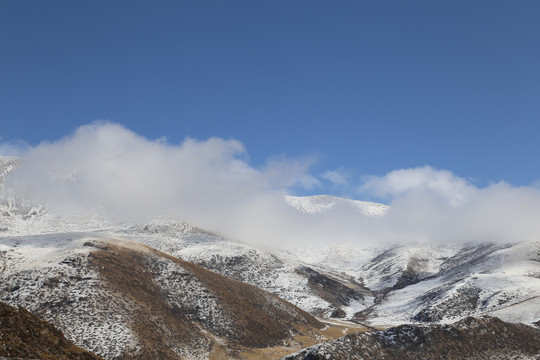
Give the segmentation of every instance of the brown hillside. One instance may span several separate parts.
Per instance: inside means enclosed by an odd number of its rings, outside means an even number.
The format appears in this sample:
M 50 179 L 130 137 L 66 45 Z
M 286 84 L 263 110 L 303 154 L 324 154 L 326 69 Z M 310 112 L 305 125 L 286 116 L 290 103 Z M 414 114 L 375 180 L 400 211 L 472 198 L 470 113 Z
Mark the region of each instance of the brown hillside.
M 123 242 L 91 243 L 100 248 L 89 255 L 90 262 L 118 293 L 138 305 L 130 326 L 140 341 L 138 354 L 125 354 L 119 358 L 130 359 L 178 359 L 186 356 L 189 349 L 207 353 L 223 345 L 229 349 L 240 347 L 262 347 L 278 345 L 295 334 L 304 333 L 310 329 L 321 328 L 322 324 L 310 315 L 278 297 L 247 284 L 232 280 L 193 264 L 140 245 L 132 246 Z
M 450 325 L 433 325 L 429 326 L 409 325 L 403 325 L 382 331 L 351 334 L 335 340 L 308 348 L 284 358 L 288 360 L 321 360 L 330 358 L 337 360 L 360 359 L 374 359 L 397 360 L 405 359 L 418 360 L 437 360 L 441 359 L 456 360 L 474 360 L 483 359 L 487 360 L 504 359 L 540 359 L 540 328 L 512 323 L 506 323 L 495 317 L 486 317 L 478 319 L 470 317 Z
M 38 359 L 43 360 L 102 360 L 101 358 L 82 349 L 76 346 L 65 338 L 63 333 L 45 321 L 40 319 L 21 307 L 15 308 L 0 301 L 0 356 L 10 358 Z

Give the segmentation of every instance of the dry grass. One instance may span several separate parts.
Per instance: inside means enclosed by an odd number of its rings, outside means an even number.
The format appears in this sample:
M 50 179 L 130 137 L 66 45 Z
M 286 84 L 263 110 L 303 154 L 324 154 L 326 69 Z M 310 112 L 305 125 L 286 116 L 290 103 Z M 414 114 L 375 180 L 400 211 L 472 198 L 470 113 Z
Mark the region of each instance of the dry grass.
M 353 334 L 334 342 L 323 344 L 319 347 L 296 355 L 294 359 L 325 359 L 328 353 L 332 354 L 332 359 L 341 360 L 377 358 L 391 360 L 411 359 L 434 360 L 439 359 L 458 360 L 489 359 L 508 359 L 537 358 L 540 353 L 540 329 L 522 324 L 506 323 L 496 318 L 485 317 L 480 319 L 468 318 L 451 325 L 432 325 L 428 327 L 415 325 L 403 325 L 389 329 L 383 333 L 374 333 L 370 332 Z
M 236 348 L 261 348 L 271 346 L 282 346 L 283 342 L 289 339 L 291 333 L 308 338 L 313 331 L 324 326 L 318 320 L 291 304 L 277 297 L 250 285 L 229 279 L 223 276 L 193 264 L 149 248 L 124 247 L 119 242 L 99 245 L 99 249 L 90 254 L 89 260 L 111 287 L 137 305 L 131 327 L 139 339 L 142 351 L 136 355 L 125 354 L 122 359 L 180 359 L 179 355 L 172 351 L 173 347 L 206 349 L 214 360 L 237 357 Z M 152 272 L 147 265 L 148 258 L 153 256 L 171 260 L 185 269 L 202 284 L 218 301 L 228 321 L 232 323 L 231 329 L 220 333 L 186 314 L 179 308 L 168 303 L 166 294 L 154 281 Z
M 259 348 L 245 349 L 239 353 L 238 358 L 244 360 L 271 360 L 278 359 L 307 347 L 323 342 L 332 340 L 348 334 L 365 331 L 369 330 L 363 326 L 342 321 L 331 321 L 322 329 L 315 330 L 313 329 L 304 329 L 304 334 L 295 336 L 294 339 L 281 346 L 277 346 L 264 348 Z
M 289 337 L 290 331 L 298 332 L 300 327 L 322 328 L 324 326 L 319 321 L 309 314 L 284 300 L 246 283 L 233 280 L 189 262 L 176 258 L 153 249 L 151 249 L 156 255 L 168 258 L 185 268 L 202 282 L 210 292 L 220 300 L 227 312 L 227 316 L 234 321 L 237 332 L 229 335 L 242 346 L 257 347 L 264 347 L 274 345 Z
M 47 322 L 38 318 L 22 308 L 15 308 L 0 302 L 0 357 L 33 359 L 52 360 L 67 360 L 71 359 L 88 360 L 104 360 L 97 356 L 86 351 L 76 346 L 65 338 L 62 332 L 51 325 Z
M 144 264 L 144 254 L 140 252 L 114 245 L 110 245 L 103 249 L 93 252 L 89 257 L 90 262 L 99 270 L 101 274 L 116 291 L 129 299 L 139 306 L 132 319 L 133 323 L 129 325 L 137 336 L 142 346 L 142 351 L 136 355 L 125 355 L 123 359 L 147 359 L 152 358 L 179 359 L 178 355 L 171 350 L 171 343 L 180 343 L 186 345 L 193 343 L 199 338 L 203 338 L 196 328 L 187 321 L 169 305 L 161 294 L 161 290 L 155 283 L 148 268 Z

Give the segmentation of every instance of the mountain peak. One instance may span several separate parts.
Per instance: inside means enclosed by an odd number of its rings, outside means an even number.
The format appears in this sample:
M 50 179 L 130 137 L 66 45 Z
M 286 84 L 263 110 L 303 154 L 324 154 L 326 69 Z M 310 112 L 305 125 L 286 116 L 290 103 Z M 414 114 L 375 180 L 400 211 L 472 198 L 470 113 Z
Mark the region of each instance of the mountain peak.
M 376 217 L 383 216 L 389 207 L 383 204 L 378 203 L 355 200 L 327 195 L 314 195 L 312 196 L 297 197 L 295 196 L 286 196 L 286 200 L 289 205 L 301 212 L 306 213 L 322 213 L 338 207 L 346 207 L 353 208 L 361 214 L 364 215 Z

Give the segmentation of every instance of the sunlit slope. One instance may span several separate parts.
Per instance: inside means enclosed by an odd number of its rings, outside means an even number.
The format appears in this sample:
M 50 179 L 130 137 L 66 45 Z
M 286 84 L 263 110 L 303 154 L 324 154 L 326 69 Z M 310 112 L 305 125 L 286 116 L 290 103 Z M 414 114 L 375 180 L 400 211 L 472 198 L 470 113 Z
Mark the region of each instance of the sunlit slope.
M 315 318 L 284 300 L 250 285 L 232 280 L 188 262 L 163 253 L 136 242 L 88 233 L 67 233 L 24 237 L 5 237 L 0 239 L 0 258 L 1 278 L 0 299 L 12 305 L 21 305 L 57 326 L 75 343 L 108 359 L 125 357 L 145 359 L 152 358 L 180 359 L 185 358 L 204 358 L 218 347 L 226 351 L 240 346 L 246 348 L 278 345 L 298 334 L 308 335 L 322 326 Z

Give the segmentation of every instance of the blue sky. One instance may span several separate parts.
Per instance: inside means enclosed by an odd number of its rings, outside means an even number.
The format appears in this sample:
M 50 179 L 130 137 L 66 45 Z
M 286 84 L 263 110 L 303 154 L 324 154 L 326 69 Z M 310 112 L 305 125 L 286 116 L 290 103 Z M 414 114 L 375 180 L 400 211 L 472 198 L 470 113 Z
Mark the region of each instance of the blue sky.
M 74 132 L 78 127 L 98 119 L 108 119 L 150 139 L 166 136 L 171 143 L 179 143 L 187 136 L 203 140 L 213 136 L 241 141 L 247 149 L 250 163 L 256 167 L 275 155 L 317 157 L 311 171 L 316 176 L 332 170 L 350 177 L 351 183 L 366 174 L 383 175 L 394 170 L 429 165 L 437 169 L 446 169 L 481 186 L 503 180 L 519 187 L 540 180 L 540 20 L 540 3 L 536 1 L 198 1 L 1 1 L 0 6 L 0 142 L 23 141 L 33 145 L 45 140 L 55 140 Z M 340 193 L 348 191 L 321 178 L 323 186 L 306 192 Z

